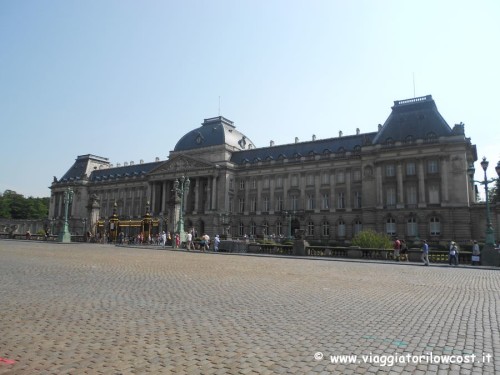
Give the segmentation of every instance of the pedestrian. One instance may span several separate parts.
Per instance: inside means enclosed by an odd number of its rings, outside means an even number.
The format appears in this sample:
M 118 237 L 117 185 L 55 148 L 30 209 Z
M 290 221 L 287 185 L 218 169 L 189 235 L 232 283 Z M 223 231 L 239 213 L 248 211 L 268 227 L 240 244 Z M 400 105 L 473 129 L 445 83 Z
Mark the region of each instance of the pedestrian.
M 473 266 L 476 264 L 480 264 L 480 249 L 478 244 L 476 240 L 474 240 L 472 249 L 472 253 L 471 262 Z
M 421 258 L 425 266 L 429 266 L 429 247 L 426 240 L 423 240 L 422 249 L 422 256 Z
M 207 251 L 209 250 L 210 242 L 210 236 L 209 238 L 208 234 L 204 234 L 203 237 L 203 252 Z
M 399 237 L 396 237 L 393 246 L 394 250 L 393 257 L 394 260 L 398 261 L 400 260 L 400 256 L 401 242 L 398 238 Z
M 180 248 L 180 237 L 179 233 L 176 233 L 175 236 L 175 241 L 173 241 L 173 245 L 174 244 L 176 248 Z
M 403 238 L 401 241 L 401 258 L 407 262 L 409 261 L 408 251 L 408 247 L 406 242 Z
M 165 247 L 167 242 L 167 235 L 165 231 L 163 231 L 161 237 L 161 243 L 163 247 Z
M 218 233 L 214 238 L 214 252 L 218 252 L 219 248 L 220 240 Z
M 186 236 L 186 247 L 187 251 L 190 251 L 191 247 L 193 244 L 192 242 L 193 238 L 192 233 L 190 232 L 188 232 Z M 194 246 L 193 245 L 193 250 L 194 250 Z
M 459 250 L 458 252 L 458 247 L 454 241 L 451 241 L 449 251 L 449 265 L 451 266 L 453 262 L 454 267 L 455 266 L 458 266 L 458 256 Z

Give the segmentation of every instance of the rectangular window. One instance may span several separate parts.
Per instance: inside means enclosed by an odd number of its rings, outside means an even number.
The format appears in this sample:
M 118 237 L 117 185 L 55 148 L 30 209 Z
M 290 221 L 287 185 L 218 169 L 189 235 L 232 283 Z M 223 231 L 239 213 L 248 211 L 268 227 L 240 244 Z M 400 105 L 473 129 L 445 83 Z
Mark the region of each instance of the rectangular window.
M 429 203 L 432 204 L 438 204 L 440 203 L 439 194 L 439 186 L 437 185 L 430 185 L 428 186 L 429 196 Z
M 296 187 L 298 186 L 298 176 L 296 175 L 292 175 L 291 180 L 291 186 Z
M 336 178 L 336 182 L 340 184 L 340 183 L 344 183 L 345 181 L 345 175 L 343 171 L 339 171 L 338 173 L 337 171 Z
M 296 196 L 291 196 L 290 198 L 290 202 L 291 204 L 290 209 L 295 211 L 299 209 L 298 206 L 298 197 Z
M 234 212 L 234 202 L 232 197 L 230 197 L 229 200 L 229 212 Z
M 408 162 L 406 165 L 406 175 L 409 176 L 414 176 L 416 173 L 416 166 L 414 162 Z
M 389 177 L 394 177 L 395 175 L 395 166 L 392 164 L 388 164 L 390 165 L 386 165 L 386 176 Z
M 257 210 L 257 202 L 255 197 L 251 197 L 250 204 L 250 211 L 252 212 L 256 212 Z
M 243 198 L 239 198 L 239 211 L 240 213 L 244 212 L 245 208 L 245 202 Z
M 343 192 L 339 192 L 337 196 L 337 208 L 340 209 L 344 209 L 345 207 L 345 193 Z
M 326 221 L 322 223 L 322 235 L 325 236 L 329 236 L 330 234 L 330 227 L 329 222 Z
M 309 220 L 307 227 L 308 234 L 309 236 L 313 236 L 314 234 L 314 222 L 310 221 Z
M 307 186 L 314 186 L 315 182 L 315 176 L 313 175 L 307 175 L 307 181 L 306 179 Z
M 407 234 L 408 236 L 413 237 L 417 236 L 418 231 L 418 227 L 417 223 L 416 218 L 412 217 L 413 218 L 409 218 L 407 222 Z
M 340 220 L 338 224 L 337 233 L 338 237 L 342 237 L 341 238 L 345 237 L 346 233 L 346 226 L 344 221 L 342 220 Z
M 392 206 L 396 205 L 396 189 L 393 187 L 387 187 L 386 190 L 386 205 L 388 206 Z
M 407 200 L 407 204 L 412 205 L 418 204 L 417 203 L 417 187 L 415 186 L 410 186 L 412 185 L 406 187 Z
M 427 165 L 428 169 L 427 170 L 429 174 L 434 174 L 438 173 L 438 161 L 436 160 L 429 160 Z
M 396 224 L 395 219 L 389 218 L 391 219 L 387 219 L 386 224 L 386 233 L 391 236 L 394 236 L 396 233 Z
M 269 197 L 265 196 L 264 198 L 263 196 L 263 210 L 264 212 L 268 212 L 269 210 Z
M 357 169 L 354 169 L 352 173 L 353 177 L 353 181 L 361 181 L 361 170 Z
M 322 175 L 322 179 L 321 183 L 324 185 L 326 185 L 330 184 L 330 174 L 328 173 L 323 173 Z
M 254 177 L 251 181 L 251 185 L 252 189 L 256 189 L 257 187 L 257 179 L 255 178 Z
M 265 177 L 263 180 L 263 187 L 267 189 L 268 188 L 270 187 L 270 181 L 268 177 Z
M 276 207 L 277 211 L 283 211 L 284 209 L 283 204 L 283 200 L 282 196 L 277 196 L 276 199 Z
M 328 193 L 324 193 L 322 196 L 321 207 L 322 210 L 326 210 L 329 209 L 329 195 Z
M 244 180 L 240 180 L 239 184 L 239 188 L 242 190 L 245 189 L 245 182 Z
M 359 191 L 355 191 L 354 194 L 354 207 L 355 209 L 359 209 L 362 208 L 362 199 L 361 192 Z
M 276 178 L 276 187 L 278 188 L 282 188 L 283 186 L 283 181 L 282 176 L 281 178 L 280 176 Z
M 314 210 L 315 208 L 315 203 L 314 205 L 315 198 L 313 194 L 309 194 L 307 197 L 307 209 L 310 210 Z

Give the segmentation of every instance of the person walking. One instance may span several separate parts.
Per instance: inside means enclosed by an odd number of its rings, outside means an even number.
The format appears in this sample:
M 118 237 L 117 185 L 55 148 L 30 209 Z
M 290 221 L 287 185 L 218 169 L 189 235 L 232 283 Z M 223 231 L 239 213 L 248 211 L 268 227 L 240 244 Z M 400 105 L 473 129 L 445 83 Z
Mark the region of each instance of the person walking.
M 476 240 L 474 240 L 472 250 L 472 254 L 471 263 L 473 266 L 477 264 L 479 265 L 480 263 L 480 249 L 478 244 Z
M 403 260 L 407 262 L 409 261 L 408 251 L 408 247 L 406 242 L 403 238 L 401 241 L 401 251 L 400 249 L 401 256 L 401 260 Z
M 214 252 L 218 252 L 219 248 L 220 240 L 218 233 L 214 238 Z
M 395 261 L 400 261 L 400 257 L 401 241 L 396 237 L 393 245 L 394 249 L 393 258 Z
M 421 258 L 425 266 L 429 266 L 429 248 L 428 244 L 426 240 L 423 240 L 422 249 L 422 256 Z
M 179 233 L 176 233 L 175 236 L 175 238 L 173 242 L 173 246 L 175 246 L 175 248 L 180 248 L 180 237 Z
M 454 266 L 458 266 L 458 247 L 454 241 L 451 241 L 449 251 L 449 263 L 450 267 L 452 264 L 452 262 Z
M 192 245 L 193 245 L 193 249 L 194 251 L 194 246 L 192 240 L 193 242 L 193 236 L 191 232 L 188 232 L 186 236 L 186 247 L 187 251 L 190 251 Z

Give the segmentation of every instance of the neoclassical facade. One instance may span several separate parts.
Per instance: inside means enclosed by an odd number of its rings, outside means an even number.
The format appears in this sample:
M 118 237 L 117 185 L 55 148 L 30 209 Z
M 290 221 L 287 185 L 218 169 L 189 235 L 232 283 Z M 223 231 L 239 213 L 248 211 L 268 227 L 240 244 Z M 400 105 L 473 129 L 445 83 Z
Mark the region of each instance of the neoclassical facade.
M 338 241 L 350 240 L 361 229 L 370 229 L 410 239 L 420 238 L 465 241 L 484 238 L 485 208 L 476 202 L 476 192 L 467 170 L 477 159 L 476 148 L 466 136 L 462 123 L 450 127 L 440 114 L 432 97 L 428 96 L 395 101 L 387 120 L 373 132 L 361 133 L 358 128 L 354 134 L 312 140 L 282 145 L 256 146 L 227 119 L 221 116 L 205 120 L 200 127 L 190 131 L 178 141 L 166 160 L 112 165 L 107 158 L 91 155 L 79 156 L 66 174 L 59 179 L 55 177 L 51 187 L 50 219 L 57 222 L 64 216 L 63 192 L 70 186 L 75 193 L 70 209 L 72 231 L 83 233 L 83 222 L 89 230 L 97 230 L 97 221 L 105 222 L 115 213 L 122 223 L 143 217 L 148 210 L 152 217 L 161 218 L 163 228 L 175 232 L 181 201 L 174 188 L 175 181 L 183 176 L 189 178 L 190 186 L 182 201 L 186 229 L 194 228 L 199 233 L 261 236 L 266 235 L 287 236 L 301 228 L 309 240 Z M 498 234 L 498 214 L 493 212 L 493 223 Z

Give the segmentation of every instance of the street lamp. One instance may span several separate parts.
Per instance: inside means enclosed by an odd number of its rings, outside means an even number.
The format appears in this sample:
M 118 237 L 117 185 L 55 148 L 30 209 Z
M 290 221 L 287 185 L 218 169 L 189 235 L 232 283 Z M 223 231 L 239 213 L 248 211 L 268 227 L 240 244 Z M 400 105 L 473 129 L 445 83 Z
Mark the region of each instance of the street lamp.
M 82 222 L 84 226 L 84 230 L 83 233 L 84 242 L 87 242 L 87 233 L 86 228 L 87 220 L 88 219 L 84 218 L 83 217 Z
M 183 176 L 179 179 L 176 179 L 174 183 L 174 188 L 173 190 L 180 200 L 179 218 L 177 224 L 177 231 L 179 234 L 181 243 L 186 241 L 186 236 L 184 230 L 184 220 L 183 216 L 184 204 L 184 198 L 185 194 L 189 191 L 190 181 L 188 177 Z
M 71 242 L 71 235 L 69 231 L 68 217 L 69 211 L 69 206 L 72 202 L 74 192 L 69 186 L 66 191 L 64 193 L 63 202 L 65 206 L 65 210 L 64 223 L 62 232 L 59 233 L 58 237 L 58 241 L 60 242 L 67 243 Z
M 488 180 L 486 171 L 489 165 L 489 163 L 484 156 L 480 164 L 484 172 L 484 181 L 477 181 L 472 179 L 475 171 L 474 167 L 472 166 L 468 169 L 471 177 L 472 182 L 475 182 L 484 185 L 485 192 L 486 210 L 486 233 L 485 244 L 493 246 L 495 243 L 495 236 L 491 220 L 489 203 L 489 191 L 488 184 L 498 181 L 498 179 L 493 178 Z M 497 174 L 500 178 L 500 160 L 495 167 Z

